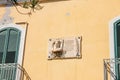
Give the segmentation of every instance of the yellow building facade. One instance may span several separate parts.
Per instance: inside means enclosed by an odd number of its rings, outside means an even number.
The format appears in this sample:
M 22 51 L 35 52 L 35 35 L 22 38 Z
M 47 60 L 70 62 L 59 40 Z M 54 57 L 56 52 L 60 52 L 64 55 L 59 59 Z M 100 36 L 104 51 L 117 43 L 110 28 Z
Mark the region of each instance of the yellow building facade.
M 24 41 L 23 52 L 21 63 L 31 78 L 31 80 L 104 80 L 104 70 L 103 59 L 111 58 L 112 53 L 112 39 L 111 41 L 112 37 L 111 27 L 110 25 L 120 19 L 119 17 L 120 13 L 120 8 L 119 10 L 120 4 L 119 6 L 120 2 L 119 0 L 69 0 L 61 0 L 59 1 L 46 1 L 40 4 L 40 5 L 44 7 L 40 10 L 35 10 L 30 16 L 28 15 L 20 14 L 16 9 L 14 6 L 8 6 L 10 7 L 4 5 L 0 7 L 0 17 L 1 21 L 5 18 L 4 16 L 8 9 L 8 7 L 10 11 L 8 12 L 10 17 L 12 18 L 12 22 L 8 22 L 8 24 L 1 24 L 3 27 L 7 25 L 12 24 L 18 25 L 18 27 L 22 27 L 25 31 L 24 39 L 20 39 Z M 67 37 L 82 37 L 81 44 L 81 58 L 65 59 L 48 60 L 48 43 L 49 39 L 54 38 L 65 38 Z M 18 9 L 23 13 L 29 12 L 28 11 L 28 9 L 20 8 L 22 7 L 17 6 Z M 25 22 L 25 23 L 21 25 L 20 22 Z M 19 24 L 14 24 L 17 23 Z

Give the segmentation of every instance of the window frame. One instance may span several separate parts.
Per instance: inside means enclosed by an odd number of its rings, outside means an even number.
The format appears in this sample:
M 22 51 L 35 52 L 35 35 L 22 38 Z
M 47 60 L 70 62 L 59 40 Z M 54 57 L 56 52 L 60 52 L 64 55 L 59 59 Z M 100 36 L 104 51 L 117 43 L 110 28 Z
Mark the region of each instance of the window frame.
M 110 58 L 115 58 L 115 52 L 116 52 L 115 48 L 115 44 L 114 44 L 116 40 L 114 39 L 115 37 L 115 23 L 120 20 L 120 16 L 116 17 L 109 22 L 109 37 L 110 51 Z
M 120 16 L 116 17 L 109 22 L 109 35 L 110 49 L 110 57 L 111 59 L 118 58 L 117 55 L 118 57 L 117 52 L 117 42 L 116 44 L 117 40 L 116 37 L 117 35 L 116 30 L 117 30 L 116 26 L 117 28 L 116 24 L 119 23 L 120 23 Z M 116 65 L 113 67 L 115 71 L 115 73 L 118 77 L 119 74 L 118 73 L 118 65 L 114 64 Z M 115 80 L 113 78 L 110 79 Z
M 19 25 L 13 24 L 8 24 L 4 25 L 0 25 L 0 31 L 8 28 L 10 28 L 14 29 L 12 28 L 17 29 L 21 32 L 19 43 L 18 54 L 18 58 L 17 63 L 21 65 L 23 64 L 23 60 L 24 52 L 24 46 L 26 34 L 26 30 L 27 28 L 26 27 L 24 28 Z

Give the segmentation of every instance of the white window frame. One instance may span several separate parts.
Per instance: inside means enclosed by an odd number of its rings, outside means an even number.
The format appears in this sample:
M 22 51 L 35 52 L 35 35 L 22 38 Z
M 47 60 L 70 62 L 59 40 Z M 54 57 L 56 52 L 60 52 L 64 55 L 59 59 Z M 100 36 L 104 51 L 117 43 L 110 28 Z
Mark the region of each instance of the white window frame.
M 115 58 L 115 51 L 114 46 L 115 48 L 114 41 L 114 23 L 119 20 L 120 20 L 120 16 L 113 18 L 109 23 L 109 38 L 110 50 L 110 58 Z
M 115 39 L 114 32 L 115 30 L 114 29 L 115 25 L 114 27 L 114 23 L 118 21 L 119 19 L 120 21 L 120 16 L 118 16 L 114 18 L 109 22 L 109 37 L 110 51 L 110 58 L 113 59 L 115 58 L 115 46 L 114 41 L 115 43 L 114 39 L 115 41 L 114 37 Z M 115 66 L 113 66 L 113 69 L 115 70 Z M 111 76 L 111 80 L 115 80 L 112 78 Z M 115 72 L 115 71 L 114 71 L 114 72 Z
M 26 27 L 24 28 L 19 25 L 13 24 L 7 24 L 5 25 L 0 25 L 0 30 L 3 30 L 1 29 L 12 27 L 17 29 L 21 31 L 20 41 L 18 55 L 18 59 L 17 64 L 18 64 L 22 65 L 24 52 L 24 46 L 26 33 Z

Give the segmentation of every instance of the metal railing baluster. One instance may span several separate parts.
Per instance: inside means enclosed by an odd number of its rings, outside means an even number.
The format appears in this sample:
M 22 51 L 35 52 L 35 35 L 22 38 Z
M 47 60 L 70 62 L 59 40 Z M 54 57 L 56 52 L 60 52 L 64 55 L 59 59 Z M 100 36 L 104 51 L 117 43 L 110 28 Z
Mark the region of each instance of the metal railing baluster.
M 18 64 L 14 63 L 10 63 L 8 64 L 0 64 L 0 80 L 31 80 L 31 79 L 28 74 L 22 66 Z
M 114 59 L 105 59 L 104 62 L 104 80 L 120 80 L 120 76 L 119 78 L 120 74 L 117 73 L 120 73 L 120 72 L 117 71 L 116 73 L 116 69 L 117 67 L 116 66 L 120 65 L 120 58 L 116 58 Z

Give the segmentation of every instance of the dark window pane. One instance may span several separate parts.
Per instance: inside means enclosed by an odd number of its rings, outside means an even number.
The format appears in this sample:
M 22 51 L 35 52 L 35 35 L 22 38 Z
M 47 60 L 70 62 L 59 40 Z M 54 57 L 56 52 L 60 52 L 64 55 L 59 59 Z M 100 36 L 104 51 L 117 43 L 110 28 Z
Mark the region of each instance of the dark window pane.
M 4 31 L 0 32 L 0 63 L 2 63 L 3 54 L 5 43 L 5 39 L 7 31 Z
M 6 59 L 6 63 L 14 63 L 15 59 L 15 51 L 11 51 L 13 52 L 7 52 Z

